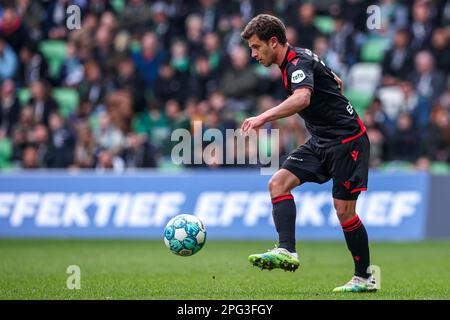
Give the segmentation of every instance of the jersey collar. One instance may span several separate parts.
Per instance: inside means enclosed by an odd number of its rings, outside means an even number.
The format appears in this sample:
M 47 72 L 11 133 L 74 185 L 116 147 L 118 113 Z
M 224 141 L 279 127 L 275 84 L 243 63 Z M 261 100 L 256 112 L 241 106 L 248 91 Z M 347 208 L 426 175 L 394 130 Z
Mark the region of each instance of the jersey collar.
M 280 67 L 281 70 L 284 70 L 289 62 L 293 60 L 297 55 L 291 46 L 289 45 L 282 63 Z

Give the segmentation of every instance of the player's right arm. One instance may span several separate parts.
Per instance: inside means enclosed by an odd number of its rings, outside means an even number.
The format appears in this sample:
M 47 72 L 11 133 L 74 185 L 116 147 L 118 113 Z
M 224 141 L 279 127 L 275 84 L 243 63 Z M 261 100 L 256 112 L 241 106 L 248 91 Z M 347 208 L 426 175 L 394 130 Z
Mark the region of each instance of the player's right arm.
M 245 119 L 240 129 L 245 133 L 252 129 L 258 129 L 266 123 L 275 120 L 287 117 L 299 112 L 306 108 L 310 104 L 311 92 L 312 89 L 308 87 L 301 87 L 294 91 L 293 94 L 277 106 L 266 111 L 258 116 Z

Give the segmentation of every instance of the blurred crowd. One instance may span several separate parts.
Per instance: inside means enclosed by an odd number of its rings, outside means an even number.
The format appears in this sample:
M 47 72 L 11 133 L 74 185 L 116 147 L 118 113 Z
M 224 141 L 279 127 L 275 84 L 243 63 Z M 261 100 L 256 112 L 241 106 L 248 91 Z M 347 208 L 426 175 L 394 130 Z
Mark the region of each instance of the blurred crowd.
M 450 163 L 450 0 L 397 1 L 393 0 L 368 1 L 348 0 L 303 1 L 287 0 L 175 0 L 157 1 L 135 0 L 53 0 L 43 1 L 22 0 L 10 1 L 0 0 L 0 153 L 7 154 L 0 167 L 33 168 L 94 168 L 98 170 L 114 169 L 162 167 L 171 165 L 170 154 L 174 143 L 170 139 L 171 133 L 177 128 L 191 130 L 193 121 L 203 120 L 202 131 L 213 127 L 222 131 L 239 128 L 243 119 L 272 107 L 286 98 L 277 66 L 265 68 L 251 60 L 249 49 L 239 36 L 247 22 L 258 13 L 271 13 L 281 18 L 287 26 L 288 41 L 291 45 L 313 49 L 345 82 L 353 67 L 361 63 L 363 46 L 373 38 L 386 40 L 386 49 L 378 66 L 381 72 L 374 86 L 369 106 L 360 111 L 371 141 L 371 166 L 376 167 L 390 161 L 405 161 L 425 170 L 434 162 Z M 295 116 L 268 124 L 266 128 L 281 128 L 280 153 L 285 154 L 306 141 L 308 136 L 301 119 Z M 42 53 L 42 43 L 60 41 L 65 44 L 66 55 L 56 73 L 51 72 L 51 62 Z M 73 89 L 78 97 L 76 108 L 67 113 L 63 112 L 53 92 L 62 88 Z M 367 7 L 375 3 L 381 10 L 381 27 L 373 30 L 367 27 Z M 81 10 L 80 29 L 70 30 L 67 26 L 67 7 L 76 4 Z M 327 32 L 317 26 L 317 17 L 332 17 L 332 29 Z M 19 92 L 29 91 L 27 100 L 19 99 Z

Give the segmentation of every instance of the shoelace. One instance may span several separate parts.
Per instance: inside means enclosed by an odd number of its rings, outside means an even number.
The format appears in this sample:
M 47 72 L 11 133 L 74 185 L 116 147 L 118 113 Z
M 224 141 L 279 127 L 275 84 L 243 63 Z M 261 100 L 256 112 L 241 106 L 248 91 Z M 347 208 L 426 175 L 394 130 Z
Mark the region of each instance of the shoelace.
M 347 285 L 358 284 L 359 284 L 363 283 L 359 277 L 353 276 L 351 280 L 347 283 Z
M 287 250 L 283 248 L 280 248 L 276 245 L 275 244 L 273 249 L 269 249 L 266 251 L 271 252 L 272 252 L 284 255 L 288 255 Z

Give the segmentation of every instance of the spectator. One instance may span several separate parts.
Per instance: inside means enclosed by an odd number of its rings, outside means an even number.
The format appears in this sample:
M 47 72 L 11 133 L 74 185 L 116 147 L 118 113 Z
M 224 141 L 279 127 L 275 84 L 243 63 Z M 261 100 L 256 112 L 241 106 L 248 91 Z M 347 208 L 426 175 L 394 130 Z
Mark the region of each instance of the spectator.
M 233 14 L 231 18 L 231 29 L 224 38 L 223 44 L 222 44 L 224 48 L 225 48 L 228 55 L 232 55 L 234 48 L 240 45 L 242 40 L 240 35 L 244 26 L 243 23 L 241 16 L 237 14 Z
M 312 49 L 331 68 L 345 79 L 345 72 L 355 63 L 361 62 L 361 47 L 369 37 L 395 37 L 382 64 L 381 84 L 389 87 L 379 92 L 384 105 L 376 97 L 365 115 L 366 128 L 372 144 L 371 165 L 376 166 L 389 159 L 417 160 L 415 168 L 429 168 L 431 161 L 447 161 L 446 118 L 439 110 L 450 111 L 449 62 L 449 1 L 401 1 L 381 0 L 375 3 L 381 8 L 382 26 L 381 30 L 367 30 L 367 0 L 348 0 L 319 2 L 299 1 L 240 0 L 228 2 L 213 0 L 166 1 L 126 0 L 122 11 L 108 0 L 79 0 L 74 3 L 81 7 L 81 30 L 66 30 L 66 8 L 73 2 L 66 0 L 43 1 L 17 0 L 13 6 L 6 4 L 0 11 L 0 82 L 3 88 L 0 94 L 0 136 L 9 136 L 13 142 L 13 162 L 29 167 L 68 166 L 67 161 L 55 166 L 54 161 L 62 149 L 53 147 L 67 129 L 71 138 L 74 159 L 68 164 L 73 167 L 123 170 L 127 167 L 157 166 L 159 158 L 170 154 L 170 133 L 177 128 L 191 129 L 192 121 L 203 120 L 205 127 L 222 130 L 239 127 L 243 117 L 258 107 L 270 108 L 285 97 L 278 67 L 261 68 L 249 61 L 250 55 L 246 46 L 242 47 L 241 31 L 250 18 L 260 13 L 273 13 L 286 20 L 288 44 Z M 62 127 L 50 128 L 50 114 L 57 112 L 58 107 L 49 84 L 77 88 L 81 102 Z M 38 50 L 43 40 L 61 40 L 67 42 L 67 54 L 58 77 L 49 79 L 47 58 L 40 55 Z M 293 117 L 280 122 L 272 122 L 266 129 L 282 128 L 280 150 L 300 143 L 307 138 L 302 122 Z M 315 27 L 316 11 L 318 15 L 331 14 L 335 19 L 334 31 L 328 36 L 321 35 Z M 30 89 L 32 99 L 20 111 L 11 78 L 23 89 Z M 405 150 L 413 138 L 420 139 L 424 146 L 422 152 Z M 390 104 L 400 111 L 386 113 Z M 217 160 L 210 168 L 220 167 Z M 27 91 L 20 91 L 21 99 Z M 415 156 L 408 159 L 407 153 Z
M 410 74 L 408 79 L 413 85 L 415 90 L 417 91 L 418 95 L 434 101 L 438 96 L 442 94 L 445 88 L 445 78 L 441 71 L 435 69 L 435 62 L 433 57 L 431 53 L 427 51 L 421 51 L 416 55 L 415 60 L 415 67 L 414 71 Z
M 125 90 L 117 90 L 108 95 L 106 99 L 106 105 L 108 114 L 111 122 L 115 128 L 119 129 L 122 133 L 127 132 L 130 130 L 133 114 L 132 105 L 133 107 L 133 100 L 132 96 L 129 91 Z
M 78 56 L 76 44 L 70 40 L 67 45 L 67 54 L 64 63 L 62 64 L 60 78 L 59 82 L 64 86 L 72 87 L 76 86 L 82 82 L 84 77 L 84 68 Z
M 122 89 L 126 90 L 130 93 L 133 98 L 133 112 L 140 112 L 144 110 L 145 106 L 145 84 L 143 80 L 140 76 L 136 71 L 135 66 L 133 61 L 130 57 L 126 56 L 119 60 L 116 70 L 115 69 L 116 74 L 114 78 L 114 87 L 117 89 Z M 157 87 L 159 84 L 159 79 L 156 83 Z
M 188 79 L 188 74 L 190 70 L 190 58 L 188 54 L 188 49 L 186 43 L 182 41 L 175 41 L 171 47 L 171 55 L 170 62 L 171 66 L 175 69 L 178 74 L 178 76 L 184 79 Z
M 339 56 L 341 61 L 350 66 L 357 62 L 359 49 L 356 43 L 358 37 L 358 33 L 353 26 L 350 20 L 345 20 L 343 16 L 340 15 L 335 18 L 335 27 L 334 31 L 330 34 L 330 46 L 332 50 L 336 52 Z
M 14 77 L 16 73 L 17 67 L 17 57 L 14 51 L 7 43 L 4 38 L 0 34 L 0 82 L 6 79 L 9 79 Z
M 107 72 L 115 63 L 114 58 L 114 52 L 112 49 L 112 39 L 111 30 L 105 26 L 101 26 L 97 31 L 95 35 L 95 44 L 93 53 L 95 61 L 97 61 L 103 75 Z
M 159 106 L 159 102 L 155 101 L 150 101 L 148 104 L 148 110 L 139 114 L 134 118 L 133 123 L 133 130 L 139 134 L 146 136 L 150 144 L 151 144 L 160 150 L 163 148 L 164 144 L 170 136 L 170 131 L 168 121 L 165 113 L 160 110 Z
M 386 138 L 383 132 L 383 128 L 376 123 L 373 111 L 372 113 L 369 111 L 364 114 L 364 124 L 367 130 L 367 134 L 370 142 L 370 152 L 369 163 L 371 167 L 375 167 L 380 165 L 383 161 L 385 157 L 385 151 Z
M 53 113 L 50 115 L 49 124 L 50 131 L 49 133 L 50 137 L 49 149 L 48 151 L 46 167 L 51 168 L 66 168 L 73 163 L 73 153 L 75 145 L 75 140 L 71 132 L 67 128 L 62 117 L 57 113 Z
M 31 83 L 31 99 L 28 104 L 32 107 L 33 112 L 36 123 L 42 123 L 48 127 L 50 114 L 58 110 L 58 106 L 56 102 L 51 95 L 51 92 L 48 86 L 44 81 L 39 80 Z
M 135 34 L 139 34 L 144 32 L 148 23 L 151 19 L 152 14 L 151 7 L 143 0 L 129 0 L 124 8 L 122 16 L 121 25 L 122 28 L 127 30 L 131 33 Z
M 3 12 L 3 16 L 0 23 L 0 35 L 4 37 L 5 41 L 10 45 L 17 55 L 19 53 L 20 49 L 25 43 L 29 41 L 28 32 L 24 26 L 21 18 L 17 14 L 13 7 L 6 7 Z
M 34 128 L 31 138 L 29 141 L 36 149 L 37 163 L 38 167 L 42 168 L 46 168 L 50 167 L 51 160 L 50 149 L 49 133 L 48 129 L 45 125 L 41 124 L 37 124 Z
M 193 74 L 190 81 L 189 80 L 190 86 L 189 94 L 198 98 L 201 100 L 205 100 L 211 92 L 215 91 L 218 87 L 218 83 L 217 76 L 211 69 L 207 56 L 198 56 L 195 62 Z
M 89 101 L 95 108 L 103 103 L 105 95 L 105 90 L 104 83 L 102 79 L 102 75 L 100 67 L 95 60 L 91 60 L 84 65 L 84 72 L 85 76 L 83 80 L 78 87 L 79 96 L 83 99 Z
M 152 5 L 151 10 L 152 17 L 151 20 L 153 23 L 152 28 L 160 40 L 162 45 L 164 49 L 168 49 L 170 46 L 171 39 L 175 38 L 175 32 L 174 27 L 170 20 L 169 13 L 169 9 L 167 4 L 162 1 L 158 1 Z
M 299 7 L 298 11 L 297 34 L 299 35 L 298 42 L 298 46 L 311 49 L 313 46 L 314 39 L 318 36 L 319 32 L 314 25 L 315 12 L 315 8 L 313 4 L 309 3 L 304 3 Z
M 286 35 L 287 41 L 291 46 L 298 47 L 298 34 L 295 28 L 291 26 L 286 26 Z
M 19 121 L 13 130 L 13 155 L 12 159 L 15 161 L 22 161 L 24 151 L 30 141 L 32 140 L 35 123 L 33 115 L 33 111 L 30 107 L 26 107 L 21 110 Z
M 237 46 L 232 52 L 230 68 L 225 72 L 220 81 L 220 89 L 224 94 L 230 98 L 230 107 L 235 110 L 246 111 L 251 111 L 254 106 L 254 95 L 258 85 L 258 81 L 257 76 L 249 64 L 249 59 L 247 50 L 241 46 Z
M 219 36 L 216 34 L 218 33 L 210 32 L 206 34 L 205 33 L 203 44 L 205 52 L 208 58 L 208 62 L 210 67 L 212 71 L 214 71 L 218 70 L 221 66 L 222 59 L 222 55 L 220 51 L 220 45 L 221 47 Z
M 156 167 L 155 151 L 153 147 L 146 141 L 145 136 L 139 135 L 133 132 L 132 132 L 127 135 L 126 140 L 126 144 L 121 156 L 124 161 L 125 166 L 128 168 L 149 168 Z
M 197 55 L 202 52 L 203 32 L 203 21 L 201 16 L 197 14 L 192 14 L 187 17 L 186 22 L 186 29 L 187 49 L 190 59 L 195 59 Z
M 419 135 L 417 131 L 413 125 L 413 120 L 411 116 L 407 113 L 403 112 L 398 116 L 397 125 L 397 129 L 388 141 L 389 149 L 389 160 L 395 160 L 412 162 L 416 161 L 419 156 L 420 152 L 420 139 Z
M 190 131 L 191 127 L 190 121 L 184 114 L 181 110 L 180 104 L 175 100 L 168 100 L 165 106 L 165 113 L 167 117 L 167 122 L 170 134 L 171 133 L 178 129 L 184 129 Z M 169 156 L 173 147 L 178 143 L 171 140 L 168 135 L 167 140 L 162 149 L 162 155 Z
M 412 16 L 413 20 L 410 29 L 412 36 L 411 48 L 416 51 L 422 50 L 426 49 L 429 45 L 429 40 L 431 39 L 432 29 L 433 27 L 431 23 L 430 15 L 430 11 L 429 4 L 423 1 L 415 1 L 415 2 L 412 8 Z
M 438 107 L 433 112 L 431 119 L 430 127 L 423 146 L 425 155 L 434 161 L 450 162 L 450 116 L 449 111 Z
M 110 170 L 117 173 L 121 173 L 123 172 L 125 168 L 125 164 L 122 158 L 119 156 L 107 150 L 101 150 L 98 154 L 97 158 L 96 167 L 96 171 L 101 173 L 103 172 L 110 171 Z
M 439 28 L 434 31 L 432 36 L 431 47 L 431 51 L 433 55 L 436 62 L 436 69 L 442 71 L 447 77 L 450 73 L 450 47 L 449 43 L 450 39 L 450 33 L 443 28 Z
M 79 125 L 77 129 L 77 140 L 74 149 L 74 154 L 73 167 L 78 168 L 93 168 L 95 161 L 95 155 L 96 143 L 92 134 L 90 126 L 85 122 Z
M 159 42 L 157 36 L 152 32 L 148 32 L 143 35 L 142 40 L 142 47 L 140 51 L 133 54 L 133 59 L 136 66 L 137 70 L 142 78 L 145 79 L 147 86 L 151 87 L 153 86 L 158 74 L 159 67 L 163 61 L 165 56 L 164 52 L 159 49 Z
M 384 86 L 396 85 L 400 81 L 406 79 L 410 70 L 413 60 L 414 53 L 410 47 L 410 37 L 408 31 L 404 29 L 401 29 L 396 32 L 394 39 L 393 46 L 390 50 L 386 52 L 382 65 L 382 69 L 383 79 L 382 81 Z
M 29 38 L 34 42 L 41 40 L 44 36 L 44 31 L 42 27 L 45 17 L 45 11 L 43 6 L 39 1 L 27 0 L 17 0 L 16 3 L 17 7 L 17 11 L 22 20 L 24 24 L 25 29 L 28 30 Z
M 110 2 L 111 1 L 105 0 L 88 0 L 87 3 L 86 11 L 96 13 L 94 14 L 99 15 L 105 12 L 111 11 L 112 9 Z
M 104 111 L 99 114 L 98 118 L 98 127 L 94 131 L 94 137 L 98 145 L 101 149 L 114 155 L 118 154 L 122 151 L 125 142 L 125 138 L 122 132 L 116 127 L 112 123 L 109 114 Z
M 49 39 L 64 39 L 67 35 L 68 30 L 66 26 L 66 16 L 67 8 L 70 4 L 70 0 L 56 0 L 51 2 L 50 6 L 48 7 L 44 26 L 45 32 Z
M 186 82 L 182 78 L 167 61 L 161 65 L 159 71 L 159 75 L 157 80 L 155 84 L 154 93 L 156 98 L 163 103 L 164 103 L 170 99 L 175 99 L 180 102 L 184 102 L 186 90 L 183 89 L 186 87 Z
M 221 12 L 219 9 L 217 0 L 200 0 L 200 8 L 199 12 L 202 19 L 202 32 L 206 33 L 207 32 L 211 32 L 216 30 L 217 25 L 220 18 Z
M 37 169 L 39 168 L 37 148 L 35 146 L 31 145 L 27 145 L 24 149 L 23 153 L 22 162 L 21 166 L 25 169 Z
M 23 46 L 20 50 L 20 61 L 18 73 L 18 80 L 21 86 L 28 87 L 31 83 L 36 81 L 48 79 L 49 78 L 48 69 L 48 64 L 42 56 L 38 51 L 36 46 L 33 42 Z
M 12 80 L 6 80 L 1 84 L 0 117 L 0 137 L 6 136 L 11 137 L 14 129 L 16 125 L 19 120 L 21 109 L 19 102 L 16 96 L 15 85 Z
M 341 76 L 345 71 L 345 67 L 341 61 L 339 55 L 333 49 L 329 47 L 329 44 L 327 38 L 323 36 L 317 36 L 314 41 L 313 50 L 326 65 L 330 68 L 337 74 Z

